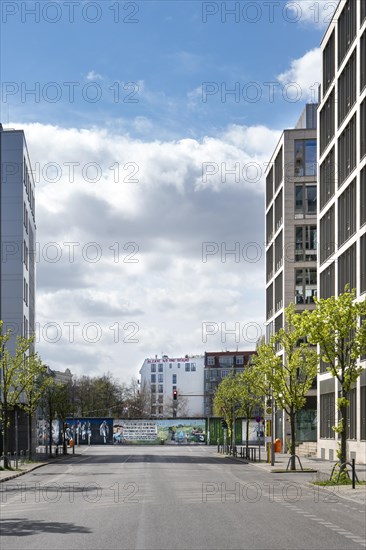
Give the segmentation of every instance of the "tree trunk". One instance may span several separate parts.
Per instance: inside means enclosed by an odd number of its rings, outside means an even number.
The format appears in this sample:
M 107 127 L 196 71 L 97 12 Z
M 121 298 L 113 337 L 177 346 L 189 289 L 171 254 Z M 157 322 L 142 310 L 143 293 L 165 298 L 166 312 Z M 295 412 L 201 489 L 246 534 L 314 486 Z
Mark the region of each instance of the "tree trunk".
M 295 413 L 292 409 L 290 412 L 290 416 L 291 438 L 290 450 L 291 456 L 291 464 L 290 469 L 292 470 L 296 470 L 295 451 L 296 453 L 296 436 L 295 423 L 296 415 Z
M 249 418 L 247 415 L 246 428 L 246 458 L 248 458 L 249 454 Z
M 48 420 L 49 422 L 49 458 L 52 458 L 53 454 L 52 456 L 52 416 L 50 416 Z
M 340 414 L 343 428 L 340 434 L 340 452 L 339 459 L 341 465 L 347 462 L 347 405 L 341 405 L 339 411 L 340 409 Z M 342 397 L 343 399 L 347 398 L 347 394 L 342 388 Z
M 6 469 L 10 467 L 10 466 L 8 458 L 8 428 L 9 428 L 8 424 L 9 420 L 8 411 L 4 406 L 4 410 L 3 419 L 4 417 L 3 426 L 3 446 L 4 468 Z
M 29 459 L 33 458 L 32 457 L 32 417 L 31 413 L 28 413 L 28 445 Z

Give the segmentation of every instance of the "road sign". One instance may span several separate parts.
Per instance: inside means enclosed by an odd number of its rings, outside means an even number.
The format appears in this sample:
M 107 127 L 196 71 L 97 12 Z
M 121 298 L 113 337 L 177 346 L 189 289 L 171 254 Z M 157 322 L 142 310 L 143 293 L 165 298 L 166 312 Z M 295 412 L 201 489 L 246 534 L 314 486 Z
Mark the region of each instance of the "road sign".
M 258 423 L 261 421 L 261 417 L 260 416 L 256 416 L 255 421 L 256 419 L 257 424 Z
M 270 416 L 272 413 L 272 409 L 273 408 L 269 407 L 267 408 L 266 409 L 266 414 Z

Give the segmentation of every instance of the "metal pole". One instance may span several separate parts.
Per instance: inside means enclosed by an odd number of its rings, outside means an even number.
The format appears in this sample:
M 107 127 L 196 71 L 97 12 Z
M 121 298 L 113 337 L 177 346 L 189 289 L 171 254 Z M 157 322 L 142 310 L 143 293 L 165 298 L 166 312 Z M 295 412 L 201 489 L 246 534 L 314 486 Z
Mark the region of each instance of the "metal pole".
M 274 405 L 273 390 L 272 388 L 271 397 L 271 446 L 271 466 L 274 466 L 275 462 L 274 449 L 274 419 L 275 415 L 274 410 L 275 410 Z
M 16 409 L 15 411 L 15 449 L 16 457 L 15 466 L 17 470 L 18 468 L 18 413 Z
M 352 488 L 355 489 L 355 460 L 356 459 L 352 458 Z

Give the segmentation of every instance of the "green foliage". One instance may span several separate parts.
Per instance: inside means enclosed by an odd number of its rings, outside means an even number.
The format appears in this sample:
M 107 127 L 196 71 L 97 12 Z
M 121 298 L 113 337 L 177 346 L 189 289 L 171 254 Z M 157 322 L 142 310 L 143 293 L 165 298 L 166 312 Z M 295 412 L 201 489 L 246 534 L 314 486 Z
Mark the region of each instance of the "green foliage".
M 366 353 L 366 300 L 357 303 L 355 290 L 349 291 L 349 285 L 345 285 L 345 292 L 327 299 L 315 298 L 316 310 L 304 312 L 302 316 L 302 326 L 309 342 L 319 346 L 321 360 L 327 365 L 327 370 L 338 380 L 341 396 L 337 401 L 337 407 L 340 412 L 340 420 L 337 426 L 332 428 L 340 437 L 339 459 L 342 463 L 346 462 L 346 451 L 347 435 L 345 427 L 347 422 L 347 410 L 348 402 L 347 395 L 363 369 L 357 360 Z

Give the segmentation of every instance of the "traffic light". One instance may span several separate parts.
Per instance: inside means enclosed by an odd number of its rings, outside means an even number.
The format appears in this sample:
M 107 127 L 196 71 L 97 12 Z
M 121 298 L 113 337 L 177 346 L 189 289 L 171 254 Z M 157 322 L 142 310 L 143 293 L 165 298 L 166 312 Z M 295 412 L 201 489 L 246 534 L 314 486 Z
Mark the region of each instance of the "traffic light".
M 177 390 L 173 390 L 173 400 L 177 400 Z

